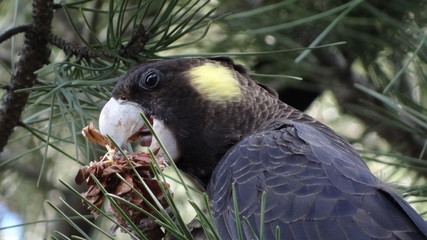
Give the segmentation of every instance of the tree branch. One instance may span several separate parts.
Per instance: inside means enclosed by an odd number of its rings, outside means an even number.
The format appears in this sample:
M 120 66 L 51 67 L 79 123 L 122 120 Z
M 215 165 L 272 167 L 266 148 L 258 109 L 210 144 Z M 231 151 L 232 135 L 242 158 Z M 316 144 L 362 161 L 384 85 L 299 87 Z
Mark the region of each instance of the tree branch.
M 32 25 L 30 24 L 26 24 L 28 25 L 23 25 L 15 27 L 5 31 L 4 33 L 0 35 L 0 44 L 7 40 L 13 36 L 20 33 L 29 31 Z
M 63 50 L 66 55 L 69 56 L 75 56 L 79 58 L 84 58 L 88 59 L 97 56 L 97 53 L 88 47 L 84 46 L 80 46 L 74 43 L 72 43 L 68 42 L 56 35 L 52 34 L 50 36 L 50 43 L 62 50 Z M 110 53 L 102 49 L 99 49 L 100 53 L 104 56 L 111 57 L 113 57 Z
M 1 100 L 0 107 L 0 152 L 2 152 L 10 136 L 20 120 L 22 112 L 27 102 L 30 93 L 26 92 L 16 93 L 15 90 L 26 88 L 31 88 L 37 80 L 37 76 L 34 72 L 39 69 L 44 65 L 48 63 L 50 54 L 50 49 L 48 48 L 49 36 L 51 32 L 51 25 L 53 17 L 53 0 L 34 0 L 33 5 L 33 12 L 32 16 L 33 22 L 32 27 L 25 31 L 25 39 L 24 46 L 21 52 L 21 56 L 15 67 L 15 72 L 11 79 L 8 90 Z
M 107 50 L 103 49 L 94 50 L 86 46 L 80 46 L 77 44 L 68 42 L 60 37 L 54 34 L 50 34 L 50 43 L 62 50 L 68 56 L 75 56 L 79 58 L 84 58 L 88 59 L 93 58 L 99 55 L 110 58 L 116 58 L 116 56 Z M 143 25 L 141 23 L 135 30 L 131 38 L 128 42 L 126 46 L 122 47 L 118 53 L 121 57 L 133 59 L 138 61 L 138 54 L 142 51 L 149 39 L 149 38 Z

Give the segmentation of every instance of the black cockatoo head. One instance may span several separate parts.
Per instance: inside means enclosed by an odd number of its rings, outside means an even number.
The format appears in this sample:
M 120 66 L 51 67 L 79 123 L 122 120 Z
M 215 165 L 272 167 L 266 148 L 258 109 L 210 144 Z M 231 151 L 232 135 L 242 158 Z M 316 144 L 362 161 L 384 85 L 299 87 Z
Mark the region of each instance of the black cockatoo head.
M 148 62 L 134 68 L 124 75 L 117 84 L 112 93 L 112 97 L 102 110 L 100 117 L 100 129 L 103 134 L 108 134 L 121 145 L 125 144 L 131 136 L 139 136 L 142 145 L 146 145 L 152 148 L 156 147 L 157 142 L 151 138 L 143 123 L 140 112 L 144 113 L 152 122 L 154 128 L 163 144 L 179 167 L 186 172 L 198 178 L 202 183 L 207 184 L 213 169 L 228 149 L 243 137 L 253 131 L 270 117 L 280 105 L 275 92 L 251 79 L 243 67 L 235 64 L 229 58 L 222 57 L 209 59 L 195 58 L 185 58 Z
M 271 240 L 280 231 L 285 239 L 426 239 L 427 227 L 424 221 L 408 204 L 374 176 L 355 150 L 344 140 L 323 124 L 281 102 L 273 92 L 250 78 L 244 68 L 227 58 L 204 59 L 196 58 L 185 58 L 148 62 L 134 68 L 122 77 L 112 92 L 113 96 L 103 109 L 100 116 L 100 131 L 109 135 L 122 146 L 130 139 L 140 138 L 142 145 L 146 145 L 155 150 L 158 144 L 148 133 L 139 112 L 143 112 L 150 120 L 157 134 L 179 168 L 194 176 L 205 185 L 210 184 L 207 190 L 216 227 L 222 239 L 236 239 L 240 232 L 247 240 L 259 235 Z M 247 220 L 240 227 L 235 222 L 237 212 Z M 337 229 L 336 233 L 331 234 L 331 229 Z

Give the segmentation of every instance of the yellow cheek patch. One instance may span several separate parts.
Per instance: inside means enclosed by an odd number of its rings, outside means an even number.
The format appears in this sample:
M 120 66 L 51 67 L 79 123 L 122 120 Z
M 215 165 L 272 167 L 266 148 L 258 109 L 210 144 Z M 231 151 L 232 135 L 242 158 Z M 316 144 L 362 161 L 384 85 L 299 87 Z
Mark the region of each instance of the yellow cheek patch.
M 211 63 L 204 63 L 206 64 L 190 69 L 188 72 L 190 78 L 190 82 L 191 86 L 203 96 L 208 99 L 214 101 L 220 102 L 229 101 L 241 95 L 241 90 L 238 82 L 235 78 L 233 73 L 230 69 L 219 64 Z

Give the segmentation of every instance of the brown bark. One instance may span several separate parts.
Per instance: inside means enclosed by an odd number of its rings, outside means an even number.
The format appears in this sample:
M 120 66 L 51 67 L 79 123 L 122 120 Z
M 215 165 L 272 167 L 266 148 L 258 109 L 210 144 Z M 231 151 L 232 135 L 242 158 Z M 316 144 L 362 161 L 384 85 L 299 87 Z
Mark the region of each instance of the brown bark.
M 33 5 L 33 12 L 32 16 L 33 22 L 31 27 L 25 31 L 25 40 L 23 48 L 20 54 L 20 58 L 15 67 L 15 71 L 12 77 L 6 93 L 1 100 L 0 107 L 0 152 L 2 152 L 8 140 L 14 129 L 18 124 L 20 120 L 22 112 L 27 102 L 30 93 L 29 91 L 17 93 L 16 90 L 33 87 L 37 80 L 36 71 L 49 62 L 50 50 L 48 47 L 49 37 L 51 33 L 51 25 L 53 17 L 53 0 L 34 0 Z

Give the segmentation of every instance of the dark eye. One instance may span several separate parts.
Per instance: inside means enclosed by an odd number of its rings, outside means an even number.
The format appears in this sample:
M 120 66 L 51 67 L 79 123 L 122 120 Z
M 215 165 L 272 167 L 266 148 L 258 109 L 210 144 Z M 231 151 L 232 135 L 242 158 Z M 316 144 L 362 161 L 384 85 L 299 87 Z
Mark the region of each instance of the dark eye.
M 145 89 L 147 90 L 151 90 L 153 89 L 159 84 L 160 80 L 160 74 L 154 71 L 148 71 L 148 72 L 142 75 L 140 82 L 140 86 Z

